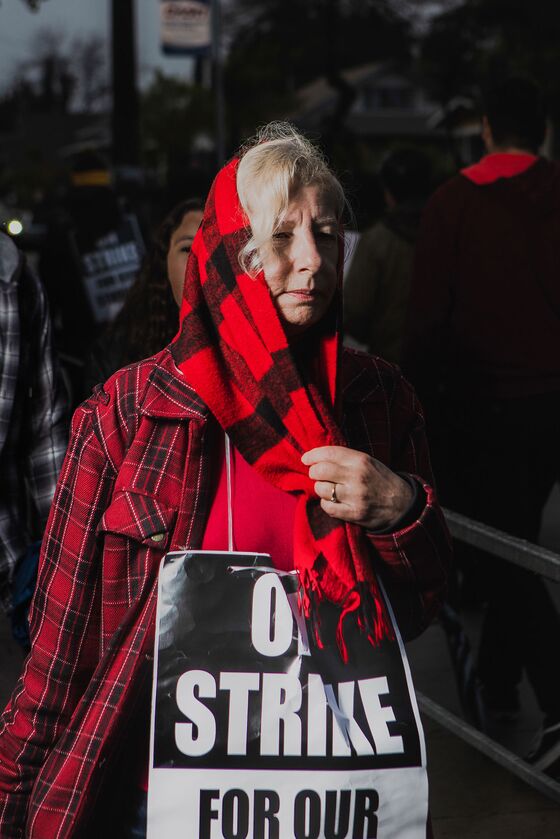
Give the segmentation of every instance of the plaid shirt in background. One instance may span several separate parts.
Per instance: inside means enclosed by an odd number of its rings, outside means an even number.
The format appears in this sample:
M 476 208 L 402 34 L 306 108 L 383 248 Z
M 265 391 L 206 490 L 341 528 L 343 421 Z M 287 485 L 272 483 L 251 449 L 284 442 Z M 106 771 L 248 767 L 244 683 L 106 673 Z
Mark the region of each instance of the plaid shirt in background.
M 31 542 L 42 537 L 67 444 L 67 411 L 66 398 L 52 349 L 50 323 L 45 293 L 39 280 L 28 267 L 23 257 L 9 238 L 0 232 L 0 605 L 8 612 L 11 604 L 10 585 L 14 566 Z

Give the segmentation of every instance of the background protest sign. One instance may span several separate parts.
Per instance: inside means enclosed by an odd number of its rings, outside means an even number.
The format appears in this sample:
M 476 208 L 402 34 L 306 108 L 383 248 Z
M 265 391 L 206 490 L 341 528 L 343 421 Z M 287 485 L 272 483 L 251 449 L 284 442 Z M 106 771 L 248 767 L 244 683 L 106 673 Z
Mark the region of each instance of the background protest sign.
M 345 666 L 333 641 L 339 610 L 330 603 L 321 608 L 322 649 L 318 649 L 297 609 L 296 577 L 264 568 L 263 555 L 193 552 L 169 554 L 162 564 L 159 587 L 148 803 L 148 837 L 190 837 L 198 839 L 254 839 L 374 837 L 378 839 L 425 839 L 428 794 L 424 742 L 406 660 L 399 638 L 374 649 L 350 619 L 345 622 L 350 659 Z
M 74 245 L 87 298 L 95 323 L 102 324 L 110 322 L 120 310 L 129 289 L 137 277 L 144 251 L 144 244 L 136 216 L 127 213 L 118 228 L 97 241 L 94 248 L 81 253 L 75 240 Z

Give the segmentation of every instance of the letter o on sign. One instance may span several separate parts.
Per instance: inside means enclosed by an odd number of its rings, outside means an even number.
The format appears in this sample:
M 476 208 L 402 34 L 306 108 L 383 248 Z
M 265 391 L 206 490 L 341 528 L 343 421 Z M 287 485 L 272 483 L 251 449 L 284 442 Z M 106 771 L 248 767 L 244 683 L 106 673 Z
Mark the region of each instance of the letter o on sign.
M 283 586 L 278 576 L 274 573 L 265 573 L 256 581 L 253 592 L 251 631 L 252 643 L 256 651 L 265 656 L 270 657 L 280 656 L 287 652 L 292 641 L 293 627 L 293 615 Z

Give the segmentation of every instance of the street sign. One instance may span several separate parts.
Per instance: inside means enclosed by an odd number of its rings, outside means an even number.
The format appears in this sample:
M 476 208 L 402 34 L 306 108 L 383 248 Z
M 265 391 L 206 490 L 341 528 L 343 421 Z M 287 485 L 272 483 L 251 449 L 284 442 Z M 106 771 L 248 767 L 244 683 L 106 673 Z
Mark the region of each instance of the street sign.
M 160 0 L 160 35 L 162 51 L 168 55 L 204 55 L 210 51 L 212 38 L 211 33 L 211 0 Z

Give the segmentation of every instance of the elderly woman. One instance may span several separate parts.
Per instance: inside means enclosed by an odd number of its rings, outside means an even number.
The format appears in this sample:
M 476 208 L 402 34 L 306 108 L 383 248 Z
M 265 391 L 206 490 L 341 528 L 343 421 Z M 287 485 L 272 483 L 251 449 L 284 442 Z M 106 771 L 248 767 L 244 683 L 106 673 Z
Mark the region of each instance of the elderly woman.
M 179 334 L 170 346 L 155 356 L 118 372 L 75 412 L 72 436 L 44 540 L 37 591 L 32 609 L 32 650 L 2 721 L 0 737 L 0 835 L 17 837 L 140 835 L 124 828 L 127 803 L 134 809 L 146 780 L 149 704 L 158 567 L 165 552 L 182 548 L 227 549 L 225 439 L 232 441 L 234 533 L 237 550 L 268 552 L 276 568 L 298 570 L 304 610 L 310 615 L 323 597 L 341 607 L 338 639 L 342 658 L 346 657 L 344 624 L 358 612 L 373 645 L 393 632 L 378 584 L 382 580 L 405 638 L 418 634 L 434 616 L 442 597 L 450 554 L 448 535 L 433 490 L 422 416 L 413 392 L 397 369 L 379 359 L 340 349 L 343 190 L 316 149 L 287 124 L 269 126 L 217 175 L 188 263 Z M 118 818 L 114 810 L 115 778 L 118 782 Z

